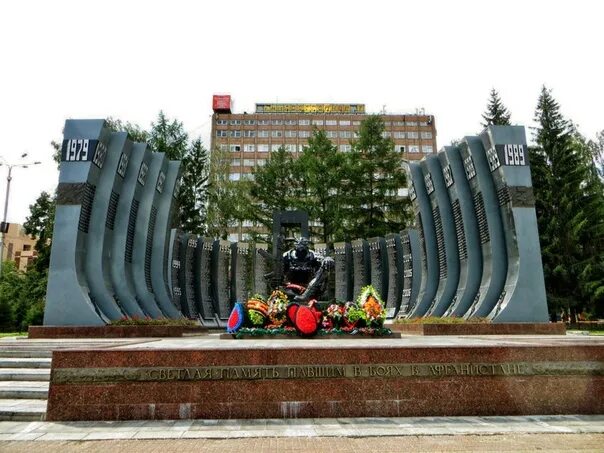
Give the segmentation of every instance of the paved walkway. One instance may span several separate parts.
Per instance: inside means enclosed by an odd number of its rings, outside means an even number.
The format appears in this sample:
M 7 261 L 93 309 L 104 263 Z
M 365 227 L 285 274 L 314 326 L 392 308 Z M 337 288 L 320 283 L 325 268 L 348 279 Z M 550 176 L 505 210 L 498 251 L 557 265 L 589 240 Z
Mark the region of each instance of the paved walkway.
M 501 416 L 479 417 L 421 417 L 375 418 L 311 419 L 208 420 L 187 420 L 98 422 L 0 422 L 0 441 L 42 441 L 152 439 L 188 439 L 287 438 L 367 437 L 467 435 L 538 434 L 604 434 L 604 415 L 573 415 L 569 416 Z

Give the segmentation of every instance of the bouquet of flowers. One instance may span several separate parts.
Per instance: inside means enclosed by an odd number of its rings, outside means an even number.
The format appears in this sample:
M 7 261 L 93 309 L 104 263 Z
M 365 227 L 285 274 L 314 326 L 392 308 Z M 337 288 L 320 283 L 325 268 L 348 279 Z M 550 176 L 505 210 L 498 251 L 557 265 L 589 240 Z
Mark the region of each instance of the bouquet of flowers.
M 286 315 L 286 311 L 288 303 L 288 297 L 283 291 L 279 290 L 275 290 L 270 296 L 268 300 L 268 317 L 270 321 L 272 326 L 278 327 L 284 324 L 287 320 Z

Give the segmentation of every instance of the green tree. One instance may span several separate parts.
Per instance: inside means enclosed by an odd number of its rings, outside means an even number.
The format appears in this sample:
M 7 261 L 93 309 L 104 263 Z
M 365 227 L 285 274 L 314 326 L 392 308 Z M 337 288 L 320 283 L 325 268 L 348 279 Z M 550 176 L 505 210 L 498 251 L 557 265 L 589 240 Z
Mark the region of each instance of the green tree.
M 317 221 L 322 225 L 317 232 L 311 226 L 312 236 L 320 236 L 324 244 L 343 239 L 342 223 L 343 215 L 342 203 L 345 192 L 344 184 L 348 177 L 348 169 L 346 155 L 337 151 L 337 146 L 330 141 L 324 130 L 315 130 L 309 140 L 301 155 L 295 163 L 293 175 L 298 181 L 294 204 L 309 213 L 310 219 Z
M 358 139 L 352 142 L 352 150 L 348 155 L 349 180 L 343 182 L 347 194 L 343 200 L 345 212 L 343 221 L 347 234 L 347 238 L 366 238 L 384 235 L 404 228 L 409 218 L 408 200 L 402 197 L 400 191 L 408 185 L 402 155 L 394 150 L 394 142 L 384 135 L 385 126 L 381 116 L 373 115 L 363 121 L 360 126 Z
M 50 260 L 50 252 L 53 232 L 56 203 L 56 196 L 51 196 L 48 192 L 43 191 L 33 204 L 29 206 L 30 213 L 23 225 L 24 229 L 27 234 L 36 238 L 35 249 L 38 255 L 34 265 L 38 271 L 42 271 L 48 268 Z
M 510 125 L 511 114 L 502 102 L 498 93 L 494 88 L 492 88 L 490 94 L 486 111 L 482 115 L 484 122 L 481 123 L 482 127 L 486 127 L 490 125 Z
M 544 271 L 550 311 L 569 310 L 576 313 L 587 309 L 593 311 L 603 291 L 600 265 L 602 261 L 602 230 L 604 214 L 601 186 L 589 148 L 570 122 L 564 118 L 557 103 L 548 88 L 542 87 L 535 114 L 536 126 L 534 136 L 537 146 L 531 149 L 530 157 L 540 233 Z
M 179 195 L 180 205 L 180 210 L 179 214 L 181 227 L 188 232 L 200 235 L 205 234 L 206 206 L 208 199 L 208 154 L 200 138 L 193 140 L 182 160 L 182 182 Z
M 136 142 L 146 142 L 149 138 L 149 133 L 143 129 L 137 124 L 126 121 L 126 122 L 109 116 L 106 120 L 108 126 L 112 131 L 117 132 L 123 131 L 128 133 L 128 137 L 131 141 Z
M 299 207 L 299 203 L 296 202 L 296 196 L 300 194 L 297 190 L 299 179 L 293 174 L 296 168 L 290 153 L 286 151 L 283 145 L 278 150 L 270 153 L 270 157 L 264 166 L 257 166 L 253 173 L 253 181 L 249 184 L 250 194 L 252 198 L 251 209 L 247 217 L 263 225 L 270 230 L 272 229 L 272 216 L 274 211 L 281 211 Z
M 230 157 L 227 152 L 217 148 L 212 151 L 210 162 L 208 192 L 207 225 L 207 232 L 209 236 L 227 239 L 230 226 L 234 227 L 247 216 L 250 201 L 248 197 L 247 181 L 235 181 L 230 179 Z
M 149 132 L 147 141 L 153 150 L 157 152 L 161 152 L 165 153 L 167 158 L 173 160 L 182 160 L 187 153 L 188 145 L 188 135 L 185 131 L 182 123 L 175 119 L 171 120 L 167 118 L 163 111 L 160 111 L 156 122 L 152 123 L 150 132 Z

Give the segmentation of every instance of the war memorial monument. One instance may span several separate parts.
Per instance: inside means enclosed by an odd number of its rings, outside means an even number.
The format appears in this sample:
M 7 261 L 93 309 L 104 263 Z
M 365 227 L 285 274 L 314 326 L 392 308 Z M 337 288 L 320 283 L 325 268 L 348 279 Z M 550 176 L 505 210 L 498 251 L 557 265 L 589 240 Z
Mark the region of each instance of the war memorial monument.
M 405 339 L 384 333 L 403 329 L 395 320 L 425 317 L 466 318 L 465 334 L 473 333 L 472 318 L 485 320 L 475 333 L 565 333 L 549 322 L 525 130 L 520 126 L 492 126 L 409 166 L 409 193 L 415 217 L 413 227 L 378 238 L 358 238 L 349 242 L 314 246 L 311 281 L 306 285 L 290 284 L 279 297 L 273 295 L 295 259 L 284 262 L 278 227 L 292 221 L 304 228 L 304 219 L 285 213 L 275 216 L 273 245 L 206 238 L 171 228 L 180 180 L 180 163 L 153 151 L 144 143 L 132 143 L 125 132 L 110 132 L 103 120 L 67 120 L 64 133 L 44 325 L 37 335 L 58 336 L 63 332 L 100 328 L 122 318 L 193 319 L 207 329 L 230 329 L 217 348 L 189 342 L 182 349 L 127 348 L 54 352 L 47 420 L 82 420 L 450 415 L 485 415 L 603 413 L 604 346 L 507 343 L 498 347 L 456 343 L 444 346 L 407 346 Z M 312 303 L 322 289 L 327 271 L 332 273 L 333 310 L 370 310 L 369 303 L 378 303 L 381 310 L 363 329 L 346 323 L 339 335 L 321 335 L 334 326 L 320 325 L 328 307 Z M 255 319 L 263 326 L 268 322 L 294 325 L 287 339 L 239 340 L 232 338 Z M 280 318 L 270 315 L 277 298 L 287 312 Z M 300 242 L 300 254 L 309 253 Z M 336 337 L 342 341 L 317 341 Z

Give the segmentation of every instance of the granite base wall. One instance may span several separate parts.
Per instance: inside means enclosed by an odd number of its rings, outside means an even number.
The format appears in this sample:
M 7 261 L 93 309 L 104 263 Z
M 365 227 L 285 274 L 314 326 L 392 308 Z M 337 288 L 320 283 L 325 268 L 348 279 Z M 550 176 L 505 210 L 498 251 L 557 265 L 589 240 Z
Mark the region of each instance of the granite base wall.
M 566 327 L 564 323 L 470 323 L 448 324 L 394 323 L 388 326 L 391 330 L 405 334 L 422 335 L 566 335 Z
M 482 347 L 395 347 L 355 348 L 339 346 L 317 348 L 264 348 L 205 350 L 148 350 L 143 349 L 54 351 L 47 414 L 48 421 L 95 420 L 338 417 L 442 416 L 471 415 L 604 414 L 604 346 Z M 340 366 L 364 371 L 357 376 L 314 371 L 314 377 L 294 375 L 300 371 L 322 366 L 331 371 Z M 183 370 L 210 370 L 216 373 L 212 379 L 198 380 Z M 258 369 L 262 377 L 232 379 L 233 367 L 237 367 L 237 373 Z M 397 366 L 405 372 L 397 376 Z M 412 376 L 414 369 L 421 373 Z
M 209 330 L 205 327 L 201 326 L 175 326 L 153 325 L 138 325 L 136 326 L 29 326 L 28 331 L 28 338 L 33 339 L 87 338 L 128 338 L 181 337 L 185 334 L 204 334 Z

